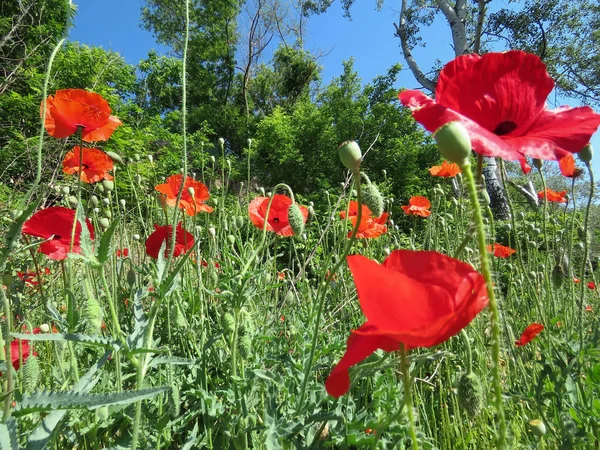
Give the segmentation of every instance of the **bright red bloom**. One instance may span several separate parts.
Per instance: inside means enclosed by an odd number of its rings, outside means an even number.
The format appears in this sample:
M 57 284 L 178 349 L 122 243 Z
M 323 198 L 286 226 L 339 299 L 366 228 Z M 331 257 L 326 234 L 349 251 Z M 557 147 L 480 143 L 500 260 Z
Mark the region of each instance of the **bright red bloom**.
M 39 246 L 39 251 L 45 254 L 50 258 L 56 260 L 62 260 L 66 259 L 70 248 L 73 223 L 75 218 L 75 211 L 66 207 L 58 206 L 53 206 L 42 210 L 34 214 L 23 226 L 22 233 L 40 238 L 47 239 Z M 75 237 L 73 245 L 73 253 L 81 253 L 80 243 L 81 225 L 77 220 L 76 227 Z M 90 221 L 86 218 L 86 222 L 91 239 L 94 239 L 94 229 Z
M 288 219 L 288 211 L 292 203 L 292 199 L 282 194 L 275 194 L 273 199 L 268 218 L 266 218 L 267 224 L 267 231 L 272 231 L 281 236 L 291 236 L 294 234 Z M 262 230 L 265 222 L 265 218 L 270 197 L 256 197 L 250 203 L 248 207 L 249 216 L 253 224 L 258 228 Z M 304 206 L 299 206 L 305 224 L 308 217 L 308 209 Z
M 574 279 L 573 277 L 573 282 L 577 284 L 578 282 L 579 284 L 581 280 L 580 279 L 575 277 Z
M 520 338 L 514 344 L 519 347 L 526 345 L 528 343 L 538 334 L 544 329 L 544 325 L 535 323 L 533 323 L 526 327 Z
M 107 154 L 100 150 L 95 148 L 83 148 L 82 161 L 83 168 L 80 170 L 79 164 L 80 156 L 80 146 L 75 146 L 72 151 L 68 152 L 63 160 L 63 172 L 66 174 L 72 174 L 76 173 L 80 174 L 81 180 L 86 183 L 93 183 L 105 180 L 113 180 L 113 178 L 108 172 L 114 170 L 114 164 L 112 160 Z
M 17 271 L 17 276 L 26 283 L 32 286 L 35 286 L 39 284 L 39 280 L 37 272 L 25 272 Z M 50 272 L 48 268 L 44 268 L 46 274 L 49 274 Z
M 594 281 L 590 281 L 587 285 L 588 288 L 592 290 L 595 290 L 596 288 L 595 282 Z
M 13 339 L 11 342 L 11 361 L 14 369 L 18 370 L 20 367 L 21 358 L 24 364 L 31 354 L 30 344 L 28 340 Z M 20 351 L 22 347 L 22 356 Z
M 395 250 L 381 265 L 360 255 L 349 256 L 347 260 L 357 289 L 361 308 L 367 320 L 359 329 L 353 330 L 348 340 L 346 352 L 329 376 L 325 384 L 328 393 L 336 398 L 345 394 L 350 387 L 349 369 L 379 349 L 389 352 L 399 350 L 401 342 L 407 348 L 432 347 L 444 342 L 468 325 L 488 303 L 485 283 L 482 275 L 473 269 L 470 265 L 437 252 L 425 251 Z
M 189 216 L 194 216 L 200 212 L 206 212 L 211 213 L 213 209 L 204 203 L 210 196 L 208 189 L 203 183 L 199 182 L 186 175 L 183 191 L 179 203 L 179 208 L 185 210 Z M 168 176 L 166 184 L 156 185 L 155 190 L 165 195 L 164 199 L 167 205 L 175 207 L 181 186 L 183 174 Z M 192 196 L 189 188 L 193 189 L 194 195 Z
M 586 145 L 600 124 L 600 116 L 588 107 L 563 107 L 553 110 L 546 109 L 546 100 L 555 84 L 538 56 L 520 51 L 509 51 L 500 53 L 492 52 L 481 56 L 474 54 L 459 56 L 445 66 L 439 76 L 434 100 L 417 90 L 407 90 L 399 94 L 400 101 L 412 110 L 413 117 L 429 131 L 434 132 L 443 125 L 453 121 L 459 121 L 467 128 L 474 150 L 483 155 L 524 162 L 526 156 L 547 160 L 557 160 L 569 153 L 577 153 Z
M 414 196 L 410 198 L 408 207 L 407 205 L 400 206 L 407 215 L 417 215 L 423 217 L 428 217 L 431 213 L 429 209 L 431 205 L 429 200 L 425 197 L 421 196 Z
M 593 312 L 593 310 L 592 306 L 588 304 L 585 309 L 587 313 L 588 312 Z
M 169 256 L 172 237 L 172 226 L 159 226 L 155 224 L 155 231 L 147 238 L 145 246 L 147 255 L 155 259 L 158 259 L 159 251 L 166 239 L 167 242 L 164 253 L 165 257 Z M 179 256 L 193 247 L 194 241 L 193 235 L 182 228 L 181 222 L 179 222 L 176 229 L 175 249 L 173 255 L 175 257 Z
M 75 133 L 78 127 L 82 127 L 82 139 L 87 142 L 98 141 L 106 141 L 122 122 L 116 117 L 110 115 L 111 109 L 107 101 L 99 94 L 79 89 L 66 89 L 57 91 L 54 96 L 50 95 L 46 100 L 46 107 L 45 128 L 50 135 L 56 138 L 65 138 Z M 44 104 L 40 107 L 41 113 Z
M 129 249 L 127 248 L 122 249 L 124 250 L 118 249 L 116 251 L 116 256 L 119 257 L 128 257 L 129 255 Z
M 501 258 L 505 258 L 503 259 L 509 258 L 512 254 L 516 253 L 516 250 L 506 246 L 496 243 L 494 243 L 493 252 L 495 257 Z M 486 247 L 487 250 L 490 254 L 492 251 L 492 247 L 489 243 Z
M 374 217 L 371 211 L 367 206 L 363 204 L 362 207 L 361 221 L 356 236 L 358 238 L 375 238 L 387 232 L 387 228 L 386 224 L 388 217 L 388 213 L 384 212 L 380 217 Z M 353 228 L 356 224 L 358 209 L 358 202 L 354 201 L 350 201 L 348 212 L 349 219 Z M 341 219 L 346 219 L 346 210 L 341 210 L 340 215 Z M 351 237 L 353 231 L 349 231 L 348 237 Z
M 566 196 L 567 190 L 558 192 L 552 190 L 548 188 L 545 189 L 547 190 L 538 192 L 538 199 L 545 199 L 550 202 L 563 203 L 567 202 Z
M 574 158 L 572 154 L 568 154 L 559 160 L 559 167 L 561 172 L 565 177 L 576 178 L 580 176 L 583 172 L 582 169 L 576 167 Z
M 451 178 L 456 176 L 461 171 L 456 163 L 450 163 L 444 159 L 442 165 L 430 167 L 429 171 L 432 176 L 437 176 L 447 178 Z

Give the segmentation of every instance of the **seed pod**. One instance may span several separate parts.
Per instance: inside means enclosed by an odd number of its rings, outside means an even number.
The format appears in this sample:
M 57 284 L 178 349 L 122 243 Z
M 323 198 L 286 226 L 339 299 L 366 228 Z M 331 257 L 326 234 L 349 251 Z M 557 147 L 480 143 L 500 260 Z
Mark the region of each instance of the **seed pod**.
M 26 392 L 31 392 L 39 388 L 38 384 L 40 375 L 40 369 L 39 362 L 37 356 L 32 354 L 26 361 L 23 367 L 23 385 Z
M 66 196 L 68 196 L 70 192 L 70 188 L 68 186 L 65 186 L 61 187 L 61 193 Z
M 137 153 L 135 153 L 133 158 L 135 162 L 139 162 L 140 160 L 140 155 Z
M 288 218 L 290 226 L 295 236 L 297 236 L 302 234 L 304 230 L 304 218 L 300 209 L 296 203 L 292 203 L 288 210 Z
M 348 169 L 354 172 L 358 171 L 361 162 L 362 156 L 361 149 L 356 141 L 349 140 L 342 143 L 338 148 L 338 154 L 343 165 Z
M 472 372 L 468 373 L 464 373 L 461 377 L 458 383 L 458 398 L 459 404 L 465 411 L 470 418 L 473 418 L 478 415 L 482 408 L 483 404 L 483 389 L 479 377 Z
M 235 243 L 235 236 L 234 236 L 230 234 L 227 237 L 227 239 L 230 245 L 234 245 Z
M 130 268 L 127 273 L 127 283 L 129 284 L 130 288 L 133 288 L 135 286 L 136 282 L 136 274 L 134 270 Z
M 382 215 L 384 210 L 384 199 L 378 188 L 372 183 L 368 183 L 363 189 L 363 202 L 371 211 L 376 218 Z
M 584 148 L 577 153 L 578 157 L 581 161 L 585 163 L 589 163 L 592 159 L 593 155 L 593 149 L 591 143 L 588 143 Z

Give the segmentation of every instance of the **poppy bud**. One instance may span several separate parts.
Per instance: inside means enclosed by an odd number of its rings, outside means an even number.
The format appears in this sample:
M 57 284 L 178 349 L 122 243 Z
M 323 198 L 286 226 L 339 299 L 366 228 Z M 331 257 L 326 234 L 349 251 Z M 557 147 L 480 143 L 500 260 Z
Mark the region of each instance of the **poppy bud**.
M 247 335 L 239 335 L 237 344 L 239 353 L 242 359 L 246 360 L 251 353 L 252 349 L 252 343 L 251 338 Z
M 99 224 L 100 224 L 102 228 L 106 229 L 109 228 L 110 224 L 110 222 L 108 218 L 106 217 L 104 217 L 99 220 Z
M 105 191 L 105 190 L 102 184 L 101 183 L 97 183 L 99 184 L 96 184 L 96 189 L 99 191 L 97 192 L 104 193 Z
M 230 245 L 234 245 L 235 243 L 235 236 L 234 236 L 230 234 L 230 235 L 227 236 L 227 239 Z
M 464 373 L 461 377 L 458 383 L 458 400 L 459 404 L 465 411 L 470 418 L 473 418 L 478 415 L 482 408 L 483 404 L 483 389 L 479 377 L 472 372 L 468 373 Z
M 195 189 L 192 187 L 188 187 L 188 192 L 192 198 L 195 196 Z
M 382 169 L 382 174 L 385 179 L 387 176 L 387 171 L 384 169 Z
M 174 307 L 174 324 L 177 328 L 184 329 L 188 328 L 188 323 L 182 311 L 180 305 L 176 303 Z
M 584 148 L 577 153 L 579 159 L 583 162 L 587 164 L 588 163 L 592 160 L 593 154 L 593 148 L 590 142 Z
M 455 121 L 446 124 L 442 126 L 434 133 L 434 137 L 438 145 L 439 150 L 442 157 L 451 162 L 457 163 L 461 167 L 468 159 L 471 153 L 472 148 L 470 139 L 467 130 L 460 122 Z
M 14 220 L 18 219 L 22 214 L 23 211 L 18 209 L 11 211 L 11 216 L 12 216 Z
M 66 196 L 69 195 L 70 191 L 70 188 L 67 186 L 63 186 L 61 189 L 61 193 Z
M 482 189 L 480 193 L 481 197 L 483 201 L 484 205 L 489 206 L 490 204 L 490 198 L 488 193 L 486 189 Z
M 78 203 L 78 201 L 77 197 L 73 196 L 69 196 L 67 200 L 70 206 L 71 205 L 72 207 L 76 207 Z
M 48 324 L 44 323 L 42 324 L 41 324 L 39 328 L 42 333 L 48 333 L 50 330 L 50 328 Z
M 384 210 L 384 200 L 382 195 L 377 187 L 373 183 L 368 183 L 363 190 L 363 202 L 371 211 L 374 216 L 378 217 L 382 215 Z
M 149 154 L 147 156 L 148 161 L 152 164 L 153 162 L 153 155 Z
M 209 227 L 208 230 L 209 235 L 214 238 L 216 235 L 216 229 L 213 227 Z
M 223 150 L 225 142 L 224 138 L 220 137 L 219 139 L 218 137 L 218 144 L 220 149 Z
M 141 175 L 137 174 L 134 177 L 135 182 L 139 184 L 141 184 L 142 179 Z
M 236 219 L 237 226 L 241 229 L 243 227 L 244 223 L 244 217 L 242 216 L 237 216 Z
M 264 187 L 259 187 L 259 189 L 258 189 L 260 194 L 264 197 L 265 195 L 265 191 Z
M 311 217 L 315 217 L 316 215 L 316 213 L 313 206 L 309 206 L 308 208 L 309 216 Z
M 98 206 L 99 202 L 98 196 L 92 195 L 90 199 L 91 204 L 94 206 Z
M 232 314 L 228 312 L 224 313 L 221 317 L 221 324 L 226 335 L 227 334 L 232 334 L 234 330 L 235 324 L 235 320 Z
M 100 208 L 96 207 L 94 209 L 93 207 L 93 211 L 96 215 L 97 214 L 100 212 Z
M 132 237 L 135 241 L 139 241 L 141 237 L 140 236 L 139 234 L 134 234 Z
M 386 256 L 389 256 L 391 253 L 391 251 L 389 247 L 385 247 L 384 250 L 384 254 L 385 252 Z
M 100 333 L 101 328 L 102 324 L 102 310 L 99 303 L 94 297 L 90 296 L 87 299 L 84 305 L 83 312 L 83 317 L 86 322 L 87 326 L 87 332 L 92 335 L 96 335 Z
M 107 151 L 106 154 L 115 162 L 119 163 L 123 165 L 124 163 L 124 162 L 120 156 L 116 153 L 111 151 Z
M 112 213 L 110 209 L 106 209 L 103 211 L 105 215 L 108 219 L 110 219 L 112 218 Z
M 125 208 L 126 204 L 126 203 L 125 199 L 120 199 L 120 201 L 119 202 L 122 207 Z
M 216 160 L 214 156 L 212 155 L 210 155 L 209 159 L 213 165 L 215 164 Z
M 542 421 L 538 419 L 534 419 L 529 421 L 528 426 L 528 431 L 537 437 L 540 438 L 544 436 L 546 432 L 546 427 L 543 421 Z
M 180 390 L 178 384 L 172 382 L 169 398 L 169 400 L 172 405 L 172 410 L 171 415 L 174 419 L 180 416 L 181 403 Z
M 553 283 L 556 288 L 560 288 L 563 283 L 565 275 L 563 267 L 560 266 L 562 265 L 556 264 L 553 269 L 552 274 L 552 279 Z
M 111 180 L 106 180 L 106 179 L 102 181 L 102 183 L 103 187 L 109 192 L 114 190 L 114 182 Z
M 292 203 L 288 210 L 288 220 L 291 228 L 294 234 L 298 236 L 302 234 L 304 230 L 304 218 L 300 209 L 296 203 Z
M 533 158 L 533 165 L 536 169 L 540 170 L 542 167 L 542 162 L 541 160 L 537 158 Z
M 136 153 L 133 158 L 135 162 L 139 162 L 140 160 L 140 155 Z
M 248 138 L 247 140 L 247 144 L 249 148 L 252 146 L 252 142 L 253 142 L 251 138 Z
M 24 365 L 22 375 L 24 390 L 27 392 L 31 392 L 37 389 L 38 387 L 40 373 L 40 369 L 39 362 L 37 356 L 33 355 L 29 356 Z
M 132 287 L 136 284 L 136 274 L 134 270 L 133 269 L 129 269 L 127 273 L 127 282 L 131 288 Z
M 266 193 L 267 197 L 271 197 L 272 196 L 272 192 L 270 191 Z
M 356 141 L 350 140 L 342 143 L 338 148 L 338 154 L 343 165 L 348 169 L 354 172 L 358 172 L 362 157 L 361 149 Z

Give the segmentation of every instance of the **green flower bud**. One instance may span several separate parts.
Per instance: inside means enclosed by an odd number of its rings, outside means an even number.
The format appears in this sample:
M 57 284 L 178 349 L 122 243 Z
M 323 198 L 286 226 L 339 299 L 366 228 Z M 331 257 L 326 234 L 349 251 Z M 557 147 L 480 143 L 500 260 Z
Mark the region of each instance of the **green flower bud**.
M 442 126 L 434 133 L 434 137 L 438 145 L 439 150 L 442 157 L 451 162 L 457 163 L 461 167 L 468 159 L 472 149 L 471 142 L 466 128 L 459 122 L 455 121 L 446 124 Z
M 214 165 L 216 161 L 215 157 L 212 155 L 210 155 L 209 158 L 210 162 Z
M 107 151 L 106 153 L 113 161 L 118 163 L 122 165 L 124 165 L 124 162 L 120 156 L 116 153 L 111 151 Z
M 97 189 L 99 193 L 104 193 L 105 191 L 105 190 L 102 184 L 101 183 L 97 183 L 99 184 L 96 184 L 96 189 Z
M 94 206 L 98 206 L 99 202 L 98 196 L 92 195 L 90 199 L 91 204 Z
M 226 335 L 231 334 L 234 332 L 235 323 L 235 320 L 232 314 L 228 312 L 225 312 L 221 317 L 221 324 Z
M 153 156 L 152 154 L 148 154 L 147 157 L 148 160 L 152 165 L 153 161 Z
M 70 195 L 67 199 L 68 204 L 73 207 L 75 208 L 77 206 L 78 202 L 78 201 L 77 197 Z
M 109 192 L 114 190 L 114 182 L 111 180 L 103 180 L 102 182 L 102 186 Z
M 139 162 L 140 160 L 140 155 L 136 153 L 133 158 L 135 162 Z
M 223 150 L 225 142 L 224 138 L 220 137 L 219 139 L 218 137 L 218 141 L 219 149 L 222 150 Z
M 593 148 L 590 142 L 584 148 L 577 153 L 578 158 L 583 162 L 587 164 L 588 163 L 592 160 L 593 156 Z
M 289 223 L 294 234 L 297 236 L 302 234 L 304 230 L 304 218 L 301 211 L 299 207 L 296 203 L 292 203 L 288 210 L 288 217 Z
M 40 375 L 40 368 L 38 359 L 35 355 L 31 354 L 24 364 L 22 373 L 23 377 L 23 385 L 26 392 L 31 392 L 38 389 L 40 387 L 38 386 Z
M 110 209 L 104 209 L 103 212 L 105 216 L 109 219 L 113 218 L 112 217 L 112 213 Z
M 543 421 L 538 419 L 533 419 L 528 422 L 528 431 L 534 435 L 539 438 L 543 437 L 546 433 L 546 427 Z
M 244 217 L 242 216 L 237 216 L 236 219 L 237 226 L 240 230 L 243 226 L 244 224 Z
M 139 234 L 135 234 L 131 237 L 136 241 L 139 241 L 141 238 Z
M 108 218 L 106 217 L 104 217 L 99 220 L 99 224 L 100 224 L 102 228 L 107 229 L 109 228 L 110 224 L 110 222 Z
M 472 372 L 470 373 L 464 373 L 461 377 L 458 383 L 458 400 L 459 404 L 465 411 L 470 418 L 473 418 L 477 416 L 481 410 L 483 405 L 483 390 L 481 382 L 478 376 Z
M 252 343 L 251 338 L 247 335 L 241 335 L 238 337 L 237 348 L 238 346 L 238 351 L 242 359 L 246 360 L 251 353 L 252 349 Z
M 67 186 L 63 186 L 61 189 L 61 193 L 66 196 L 69 195 L 70 191 L 70 188 Z
M 235 236 L 234 236 L 230 234 L 228 236 L 227 234 L 227 239 L 230 245 L 234 245 L 235 243 Z
M 127 273 L 127 282 L 132 289 L 135 286 L 136 282 L 136 274 L 134 270 L 130 268 Z
M 362 157 L 361 149 L 356 141 L 350 140 L 342 143 L 338 148 L 338 154 L 343 165 L 348 169 L 354 172 L 357 172 L 360 166 L 361 161 Z
M 134 179 L 137 184 L 141 184 L 142 179 L 141 175 L 137 174 L 134 177 Z
M 542 168 L 542 166 L 543 162 L 541 160 L 537 158 L 533 158 L 533 166 L 538 170 Z
M 120 199 L 119 202 L 121 206 L 121 207 L 125 208 L 126 207 L 126 203 L 125 199 Z
M 19 209 L 16 209 L 11 211 L 11 215 L 14 220 L 18 219 L 21 215 L 22 215 L 23 211 Z
M 362 198 L 363 202 L 371 211 L 375 217 L 381 216 L 384 210 L 384 200 L 382 195 L 377 187 L 372 183 L 368 183 L 363 189 L 362 194 Z

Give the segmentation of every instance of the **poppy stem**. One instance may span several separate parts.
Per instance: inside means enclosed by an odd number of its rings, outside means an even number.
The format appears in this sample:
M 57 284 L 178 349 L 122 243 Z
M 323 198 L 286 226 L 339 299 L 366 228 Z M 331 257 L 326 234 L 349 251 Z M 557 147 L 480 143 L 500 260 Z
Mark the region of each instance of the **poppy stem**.
M 500 341 L 499 312 L 493 286 L 491 273 L 486 246 L 485 231 L 481 209 L 478 198 L 477 189 L 469 161 L 465 160 L 460 166 L 462 172 L 464 176 L 469 194 L 477 236 L 477 240 L 480 257 L 481 269 L 486 285 L 489 302 L 490 315 L 492 335 L 492 356 L 493 362 L 492 371 L 495 399 L 495 405 L 497 414 L 498 422 L 497 449 L 502 449 L 506 448 L 506 423 L 503 406 L 502 395 L 502 388 L 500 376 Z
M 461 331 L 461 335 L 463 339 L 465 345 L 465 349 L 467 354 L 466 361 L 466 373 L 468 374 L 472 373 L 472 351 L 469 337 L 466 331 L 467 330 L 463 328 Z
M 590 190 L 585 213 L 583 239 L 584 248 L 583 257 L 581 262 L 580 277 L 582 281 L 580 283 L 580 293 L 578 305 L 579 311 L 579 319 L 578 328 L 580 331 L 580 343 L 582 349 L 583 347 L 583 342 L 585 334 L 583 330 L 583 319 L 585 312 L 583 305 L 585 296 L 585 273 L 587 262 L 589 255 L 589 241 L 588 230 L 590 211 L 595 189 L 594 186 L 594 178 L 593 171 L 589 162 L 585 162 L 586 166 L 588 170 L 590 178 Z
M 4 392 L 6 396 L 4 403 L 4 407 L 2 419 L 2 423 L 6 423 L 10 417 L 13 392 L 13 377 L 11 363 L 12 359 L 11 348 L 11 336 L 12 320 L 10 308 L 10 303 L 5 293 L 4 289 L 0 289 L 1 297 L 2 295 L 3 310 L 5 318 L 5 324 L 6 330 L 4 334 L 6 340 L 0 344 L 4 344 L 4 358 L 2 358 L 6 363 L 7 368 L 6 373 L 6 383 Z M 2 340 L 1 332 L 0 334 L 0 340 Z
M 407 359 L 407 351 L 404 344 L 400 343 L 401 368 L 404 388 L 404 402 L 406 407 L 409 424 L 409 430 L 412 443 L 412 450 L 419 450 L 414 417 L 412 391 L 410 373 L 410 366 Z

